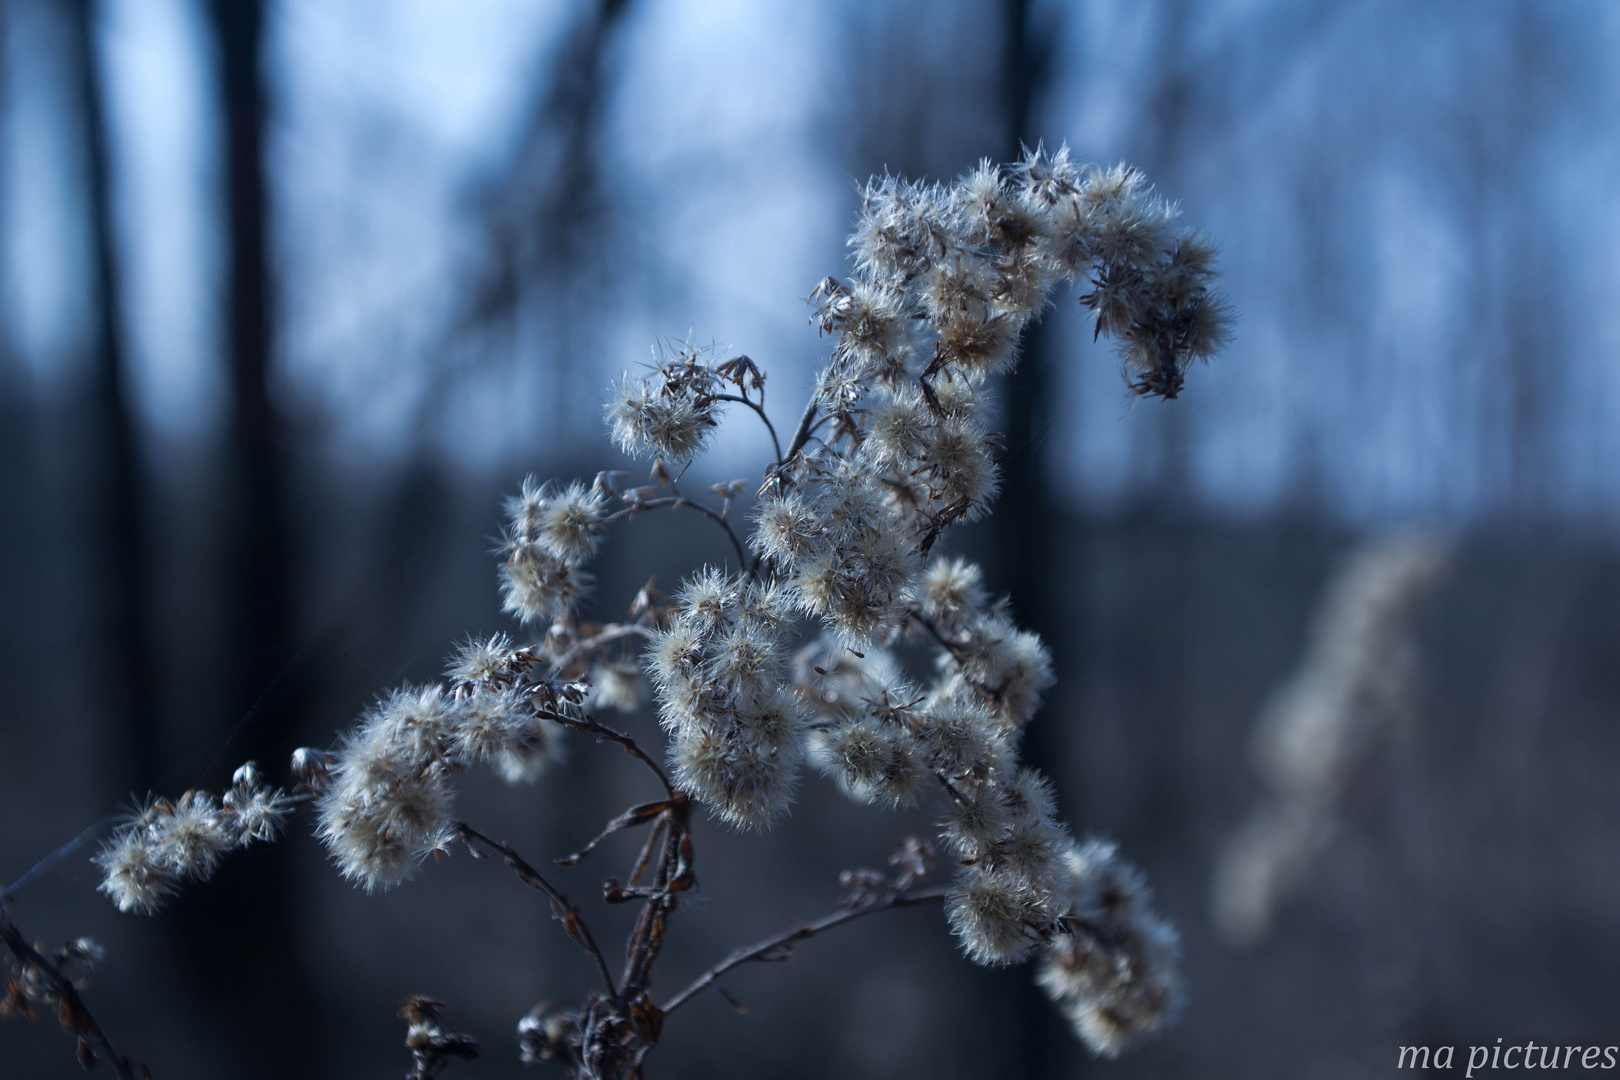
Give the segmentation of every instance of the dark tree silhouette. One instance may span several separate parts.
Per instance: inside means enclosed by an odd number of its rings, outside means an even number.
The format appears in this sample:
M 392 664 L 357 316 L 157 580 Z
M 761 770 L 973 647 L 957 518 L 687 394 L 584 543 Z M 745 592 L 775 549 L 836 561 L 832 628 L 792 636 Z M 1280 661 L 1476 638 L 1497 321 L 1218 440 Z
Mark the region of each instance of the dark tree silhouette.
M 91 635 L 101 643 L 102 705 L 121 731 L 114 757 L 125 764 L 108 766 L 115 784 L 128 790 L 146 790 L 156 781 L 159 753 L 150 629 L 151 579 L 148 558 L 146 488 L 131 405 L 123 337 L 122 299 L 111 190 L 109 128 L 104 106 L 106 93 L 94 45 L 94 14 L 89 0 L 72 0 L 64 9 L 69 29 L 68 64 L 82 120 L 92 296 L 89 345 L 91 363 L 87 394 L 87 445 L 93 477 L 86 534 L 91 542 L 98 623 Z
M 1040 319 L 1025 332 L 1019 366 L 1003 383 L 1003 489 L 990 522 L 990 572 L 1009 596 L 1016 618 L 1055 649 L 1062 648 L 1071 656 L 1083 655 L 1084 642 L 1074 629 L 1058 634 L 1053 583 L 1078 580 L 1060 566 L 1059 549 L 1066 525 L 1053 498 L 1045 442 L 1055 420 L 1052 333 L 1048 319 Z M 1033 0 L 1002 0 L 1001 99 L 1005 130 L 1001 161 L 1018 161 L 1025 147 L 1033 149 L 1043 137 L 1036 127 L 1043 88 L 1050 72 L 1052 27 L 1038 24 Z M 1056 1075 L 1078 1057 L 1073 1039 L 1038 987 L 1023 983 L 1024 1006 L 1017 1013 L 1023 1028 L 1019 1042 L 1023 1075 L 1034 1078 Z M 1052 776 L 1061 796 L 1065 794 L 1055 719 L 1047 709 L 1024 732 L 1022 756 L 1030 765 Z M 1060 290 L 1056 302 L 1067 300 Z
M 301 713 L 292 643 L 297 613 L 293 601 L 293 528 L 287 429 L 271 396 L 275 311 L 270 213 L 264 155 L 268 102 L 262 67 L 265 7 L 259 0 L 213 0 L 206 11 L 215 42 L 225 145 L 226 267 L 224 324 L 230 404 L 222 501 L 227 627 L 220 644 L 229 722 L 235 731 L 199 782 L 220 786 L 239 761 L 257 758 L 273 775 L 283 769 Z M 263 1078 L 319 1075 L 324 1035 L 291 910 L 293 883 L 287 845 L 268 845 L 227 865 L 209 887 L 182 897 L 163 917 L 189 967 L 195 991 L 240 1076 Z

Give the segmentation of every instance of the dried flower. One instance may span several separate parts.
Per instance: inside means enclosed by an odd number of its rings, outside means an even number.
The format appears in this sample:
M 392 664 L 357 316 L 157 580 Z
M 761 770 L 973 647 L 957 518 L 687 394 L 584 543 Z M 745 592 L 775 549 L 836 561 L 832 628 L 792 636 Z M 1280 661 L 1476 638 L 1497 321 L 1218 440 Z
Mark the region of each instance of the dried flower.
M 499 855 L 527 884 L 546 894 L 569 936 L 593 956 L 605 987 L 573 1011 L 536 1007 L 517 1026 L 524 1061 L 560 1061 L 575 1079 L 636 1076 L 668 1013 L 734 963 L 777 957 L 805 928 L 728 959 L 661 1007 L 649 995 L 651 968 L 679 895 L 694 885 L 689 811 L 696 802 L 734 828 L 767 828 L 789 812 L 807 755 L 854 800 L 894 807 L 933 793 L 943 802 L 939 856 L 954 864 L 950 889 L 917 891 L 937 857 L 933 845 L 912 837 L 892 862 L 896 872 L 848 871 L 845 918 L 938 898 L 970 959 L 1004 965 L 1042 953 L 1040 980 L 1091 1047 L 1106 1055 L 1167 1021 L 1178 997 L 1174 933 L 1149 912 L 1141 878 L 1100 842 L 1074 846 L 1045 777 L 1018 762 L 1018 739 L 1054 678 L 1048 648 L 987 596 L 978 566 L 934 553 L 949 528 L 989 513 L 1001 479 L 987 380 L 1016 366 L 1020 334 L 1044 309 L 1056 282 L 1083 282 L 1097 333 L 1116 338 L 1134 394 L 1176 397 L 1188 367 L 1225 343 L 1230 314 L 1212 290 L 1213 246 L 1176 225 L 1176 213 L 1131 168 L 1083 168 L 1040 147 L 1009 167 L 985 162 L 948 186 L 886 176 L 868 183 L 852 237 L 852 280 L 825 279 L 812 294 L 815 325 L 835 340 L 803 416 L 786 448 L 764 407 L 765 374 L 752 359 L 686 343 L 656 350 L 651 371 L 613 386 L 605 418 L 619 448 L 654 458 L 648 485 L 621 489 L 615 471 L 566 485 L 527 479 L 506 506 L 499 576 L 503 607 L 539 638 L 521 646 L 502 634 L 466 641 L 448 663 L 445 681 L 386 693 L 329 752 L 299 749 L 292 762 L 306 794 L 286 797 L 246 764 L 220 801 L 201 791 L 143 805 L 98 855 L 106 890 L 124 910 L 154 910 L 184 880 L 206 877 L 229 847 L 275 836 L 295 799 L 317 798 L 318 833 L 343 875 L 369 890 L 394 886 L 456 838 Z M 567 896 L 509 847 L 450 817 L 456 775 L 485 764 L 509 782 L 533 781 L 560 757 L 565 726 L 621 746 L 656 775 L 663 797 L 628 808 L 601 835 L 646 825 L 651 831 L 626 881 L 608 880 L 607 900 L 644 903 L 618 980 Z M 695 511 L 722 530 L 736 568 L 703 567 L 666 598 L 648 582 L 631 603 L 629 621 L 602 626 L 575 618 L 591 560 L 612 522 L 662 508 Z M 750 483 L 715 484 L 710 505 L 679 490 L 685 465 L 704 450 L 724 403 L 740 404 L 766 423 L 777 452 L 759 484 L 749 555 L 730 515 Z M 417 1077 L 435 1077 L 452 1056 L 473 1057 L 472 1040 L 442 1031 L 438 1002 L 412 997 L 403 1008 Z M 603 725 L 591 710 L 637 708 L 636 642 L 667 744 L 667 771 L 629 735 Z M 890 645 L 932 650 L 932 671 L 907 672 Z M 596 847 L 596 840 L 558 863 L 569 867 Z
M 1179 942 L 1173 929 L 1149 911 L 1150 894 L 1139 872 L 1117 858 L 1113 844 L 1094 840 L 1069 851 L 1065 857 L 1065 933 L 1054 937 L 1046 949 L 1036 980 L 1072 1021 L 1078 1034 L 1098 1055 L 1113 1058 L 1131 1041 L 1158 1029 L 1174 1016 L 1183 996 L 1178 971 Z

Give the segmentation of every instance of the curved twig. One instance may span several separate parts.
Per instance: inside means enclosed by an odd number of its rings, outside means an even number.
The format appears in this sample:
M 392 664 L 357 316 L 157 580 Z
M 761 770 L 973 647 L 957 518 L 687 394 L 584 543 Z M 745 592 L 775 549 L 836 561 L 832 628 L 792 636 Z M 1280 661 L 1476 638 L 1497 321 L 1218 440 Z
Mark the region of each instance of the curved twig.
M 734 402 L 743 404 L 753 410 L 765 424 L 772 440 L 778 466 L 784 461 L 780 442 L 774 426 L 764 411 L 762 403 L 757 403 L 745 396 L 726 394 L 710 394 L 709 399 Z
M 803 447 L 810 437 L 820 402 L 820 386 L 811 395 L 797 426 L 794 437 L 783 460 L 784 464 L 792 459 Z
M 475 842 L 502 856 L 507 864 L 525 884 L 545 894 L 551 901 L 553 913 L 564 925 L 565 933 L 591 955 L 606 986 L 611 1000 L 617 1003 L 619 999 L 617 987 L 601 952 L 577 908 L 535 868 L 524 860 L 508 845 L 484 835 L 464 822 L 456 822 L 453 826 L 459 836 L 471 847 Z
M 571 717 L 555 710 L 541 709 L 538 714 L 566 727 L 591 733 L 620 745 L 632 756 L 644 763 L 657 777 L 671 799 L 678 795 L 664 771 L 655 761 L 640 748 L 633 738 L 603 725 L 587 714 L 579 717 Z
M 686 801 L 686 796 L 677 796 L 667 799 L 631 807 L 608 823 L 600 833 L 576 853 L 554 860 L 558 866 L 567 867 L 575 865 L 609 837 L 626 828 L 645 823 L 659 817 L 667 810 Z M 630 884 L 635 884 L 633 879 Z
M 556 677 L 582 656 L 617 640 L 632 636 L 652 637 L 653 632 L 649 627 L 636 623 L 611 624 L 596 634 L 576 642 L 561 654 L 552 664 L 547 677 Z
M 792 944 L 861 917 L 883 911 L 942 901 L 949 888 L 941 886 L 922 890 L 898 892 L 853 908 L 847 908 L 798 925 L 773 937 L 736 950 L 706 971 L 664 1005 L 662 1011 L 666 1016 L 728 971 L 747 962 L 787 959 L 787 951 Z
M 610 524 L 646 510 L 668 507 L 678 509 L 685 506 L 696 510 L 716 523 L 723 529 L 737 554 L 740 569 L 746 567 L 748 561 L 740 540 L 725 517 L 720 513 L 688 496 L 677 492 L 677 494 L 633 503 L 603 519 L 603 524 Z

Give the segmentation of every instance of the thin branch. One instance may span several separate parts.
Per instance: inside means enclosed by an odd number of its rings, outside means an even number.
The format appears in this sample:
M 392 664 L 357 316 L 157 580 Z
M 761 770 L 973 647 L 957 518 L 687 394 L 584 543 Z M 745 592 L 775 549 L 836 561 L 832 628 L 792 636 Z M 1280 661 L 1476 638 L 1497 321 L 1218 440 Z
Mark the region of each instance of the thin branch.
M 956 657 L 962 646 L 947 639 L 933 623 L 919 612 L 914 610 L 907 612 L 909 616 L 925 629 L 930 636 L 943 648 Z
M 819 396 L 820 390 L 818 386 L 817 391 L 813 392 L 801 417 L 786 456 L 782 459 L 784 463 L 791 460 L 803 447 L 810 437 L 819 406 Z
M 571 855 L 554 860 L 558 866 L 567 867 L 575 865 L 610 836 L 626 828 L 645 823 L 658 817 L 677 804 L 684 804 L 687 800 L 685 796 L 677 796 L 667 799 L 631 807 L 607 824 L 603 830 L 579 851 Z
M 685 495 L 678 494 L 633 503 L 603 519 L 603 524 L 609 524 L 643 511 L 665 507 L 675 508 L 688 507 L 696 510 L 716 523 L 723 529 L 737 554 L 740 569 L 745 568 L 748 561 L 741 542 L 724 515 Z
M 4 906 L 0 903 L 0 937 L 20 963 L 37 969 L 51 986 L 60 1004 L 60 1014 L 64 1027 L 76 1036 L 92 1040 L 121 1080 L 136 1080 L 130 1062 L 115 1049 L 103 1029 L 85 1005 L 72 981 L 60 969 L 31 946 L 5 912 Z
M 796 926 L 773 937 L 736 950 L 709 969 L 671 999 L 661 1010 L 667 1015 L 730 970 L 747 962 L 785 959 L 787 949 L 794 943 L 864 916 L 893 909 L 942 901 L 949 888 L 941 886 L 922 890 L 891 893 L 887 898 L 844 909 Z
M 549 677 L 555 677 L 565 670 L 580 657 L 615 641 L 632 636 L 652 637 L 652 629 L 639 624 L 611 624 L 596 634 L 576 642 L 554 661 L 549 672 Z
M 612 1001 L 618 1002 L 618 990 L 601 952 L 577 908 L 537 870 L 518 855 L 514 849 L 479 832 L 464 822 L 456 822 L 454 828 L 470 848 L 475 842 L 502 856 L 507 864 L 525 884 L 545 894 L 551 901 L 554 915 L 562 921 L 566 934 L 590 954 L 596 965 Z
M 642 762 L 656 775 L 670 798 L 675 798 L 677 794 L 662 768 L 640 748 L 633 738 L 603 725 L 587 714 L 580 717 L 571 717 L 554 710 L 540 710 L 538 714 L 566 727 L 595 734 L 600 738 L 617 743 L 628 753 Z
M 726 394 L 714 394 L 708 395 L 710 399 L 734 402 L 743 404 L 753 410 L 764 423 L 768 430 L 773 443 L 777 464 L 782 464 L 784 460 L 779 439 L 776 430 L 764 410 L 762 403 L 757 403 L 745 396 Z
M 654 824 L 626 881 L 629 886 L 637 886 L 646 872 L 655 849 L 662 851 L 662 841 L 669 824 L 668 818 L 661 816 Z
M 689 889 L 695 882 L 691 870 L 692 847 L 685 820 L 689 803 L 681 802 L 665 812 L 661 819 L 667 824 L 662 833 L 661 850 L 649 893 L 626 947 L 626 963 L 623 980 L 627 1002 L 634 1000 L 645 1006 L 652 1005 L 646 994 L 652 966 L 661 950 L 669 916 L 676 906 L 675 893 Z

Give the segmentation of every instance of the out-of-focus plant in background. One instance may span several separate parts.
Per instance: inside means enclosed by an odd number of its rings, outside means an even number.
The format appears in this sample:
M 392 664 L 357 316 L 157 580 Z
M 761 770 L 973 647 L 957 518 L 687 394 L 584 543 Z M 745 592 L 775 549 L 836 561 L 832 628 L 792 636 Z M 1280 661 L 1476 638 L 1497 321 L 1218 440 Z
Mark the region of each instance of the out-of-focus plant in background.
M 1134 162 L 1218 241 L 1242 341 L 1176 402 L 1136 408 L 1072 302 L 1044 319 L 1003 391 L 1004 512 L 962 531 L 992 593 L 1049 642 L 1060 681 L 1022 752 L 1051 776 L 1069 818 L 1114 835 L 1157 883 L 1161 910 L 1181 928 L 1194 1010 L 1140 1056 L 1091 1065 L 1028 981 L 961 966 L 931 927 L 902 911 L 733 985 L 747 1016 L 710 999 L 683 1016 L 692 1048 L 660 1047 L 664 1069 L 714 1075 L 701 1046 L 724 1042 L 739 1073 L 803 1061 L 806 1073 L 1365 1075 L 1387 1067 L 1394 1045 L 1522 1037 L 1587 1042 L 1614 1007 L 1616 648 L 1620 646 L 1613 290 L 1614 14 L 1601 3 L 1008 3 L 691 7 L 653 3 L 440 5 L 9 0 L 3 6 L 0 119 L 0 874 L 29 933 L 53 945 L 88 933 L 108 948 L 87 992 L 177 1057 L 170 1071 L 249 1076 L 320 1066 L 347 1076 L 398 1053 L 398 1020 L 372 1005 L 432 987 L 458 1027 L 590 976 L 517 897 L 443 875 L 381 898 L 352 897 L 308 840 L 246 849 L 150 923 L 120 919 L 98 895 L 89 847 L 29 871 L 136 791 L 226 790 L 236 765 L 327 742 L 384 686 L 435 677 L 445 642 L 504 625 L 486 563 L 500 500 L 528 475 L 590 475 L 611 453 L 600 430 L 600 393 L 655 340 L 713 340 L 767 364 L 783 401 L 808 391 L 822 351 L 792 306 L 838 260 L 866 175 L 957 176 L 976 161 L 1067 138 L 1080 159 Z M 1411 610 L 1410 716 L 1343 777 L 1333 822 L 1259 946 L 1235 953 L 1208 921 L 1213 876 L 1229 838 L 1273 793 L 1248 760 L 1255 718 L 1309 655 L 1317 599 L 1357 539 L 1416 524 L 1445 539 L 1450 571 Z M 707 866 L 708 902 L 664 962 L 697 972 L 719 952 L 827 908 L 772 912 L 781 897 L 814 895 L 847 861 L 880 865 L 888 849 L 849 852 L 868 819 L 809 790 L 784 827 Z M 520 850 L 577 850 L 612 813 L 617 762 L 576 755 L 533 804 L 469 792 L 464 812 L 508 815 Z M 697 521 L 691 533 L 634 522 L 595 567 L 603 594 L 676 581 L 707 550 Z M 27 1075 L 75 1074 L 55 1031 L 0 1024 L 0 1058 Z M 767 436 L 742 426 L 716 439 L 699 491 L 766 453 Z M 719 899 L 746 889 L 767 898 L 759 920 Z M 973 1024 L 1009 1033 L 992 1046 L 957 1036 Z

